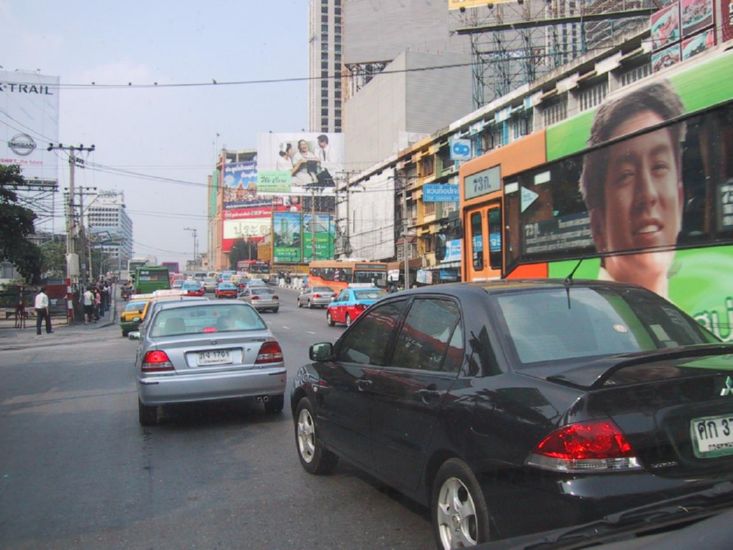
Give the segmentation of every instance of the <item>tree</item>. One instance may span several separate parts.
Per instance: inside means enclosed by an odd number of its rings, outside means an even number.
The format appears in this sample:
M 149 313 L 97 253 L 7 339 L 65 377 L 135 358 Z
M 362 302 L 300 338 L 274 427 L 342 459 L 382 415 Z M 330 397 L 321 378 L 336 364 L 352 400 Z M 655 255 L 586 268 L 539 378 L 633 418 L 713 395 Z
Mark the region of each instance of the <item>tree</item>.
M 35 214 L 30 210 L 19 205 L 17 193 L 9 186 L 26 184 L 21 174 L 19 166 L 15 165 L 4 166 L 0 165 L 0 257 L 14 264 L 26 281 L 36 285 L 40 280 L 42 258 L 40 249 L 26 237 L 34 232 L 34 226 Z
M 66 267 L 65 253 L 66 255 L 66 246 L 64 242 L 52 240 L 40 245 L 42 257 L 42 272 L 46 274 L 52 274 L 52 276 L 63 278 Z
M 237 269 L 237 262 L 241 260 L 257 260 L 257 243 L 249 238 L 247 239 L 238 240 L 233 246 L 229 254 L 230 269 L 235 270 Z

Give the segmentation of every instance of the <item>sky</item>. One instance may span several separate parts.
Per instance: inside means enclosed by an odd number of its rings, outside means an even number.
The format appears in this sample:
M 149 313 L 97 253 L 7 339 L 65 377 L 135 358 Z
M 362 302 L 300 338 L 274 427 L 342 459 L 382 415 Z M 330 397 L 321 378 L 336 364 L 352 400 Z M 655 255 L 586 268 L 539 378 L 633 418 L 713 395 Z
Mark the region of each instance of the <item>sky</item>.
M 193 257 L 193 235 L 183 228 L 197 228 L 200 252 L 207 249 L 207 176 L 213 171 L 217 149 L 256 149 L 258 133 L 307 130 L 307 82 L 301 81 L 271 84 L 213 85 L 212 81 L 223 82 L 307 77 L 308 73 L 308 0 L 198 0 L 112 1 L 0 0 L 0 66 L 6 71 L 35 71 L 60 78 L 59 141 L 64 144 L 96 145 L 88 160 L 99 165 L 177 180 L 173 182 L 109 174 L 105 171 L 86 169 L 76 171 L 75 184 L 124 193 L 127 210 L 133 221 L 134 254 L 156 256 L 159 261 L 185 261 Z M 205 86 L 162 88 L 64 88 L 65 84 L 92 84 L 212 83 Z M 68 167 L 59 161 L 59 187 L 68 186 Z M 65 221 L 57 214 L 53 229 L 63 233 Z

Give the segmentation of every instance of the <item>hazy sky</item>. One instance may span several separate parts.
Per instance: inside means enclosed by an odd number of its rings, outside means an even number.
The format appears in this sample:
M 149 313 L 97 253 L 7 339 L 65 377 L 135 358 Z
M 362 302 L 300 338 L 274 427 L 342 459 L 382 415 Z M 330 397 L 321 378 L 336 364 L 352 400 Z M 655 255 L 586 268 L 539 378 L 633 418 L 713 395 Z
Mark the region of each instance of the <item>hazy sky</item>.
M 192 183 L 174 183 L 114 175 L 94 170 L 77 170 L 76 184 L 124 192 L 128 211 L 134 223 L 134 253 L 156 255 L 159 261 L 186 261 L 193 253 L 193 236 L 183 227 L 197 227 L 201 252 L 207 247 L 206 208 L 206 177 L 214 168 L 215 151 L 223 146 L 233 149 L 256 147 L 258 133 L 296 131 L 307 127 L 307 85 L 304 81 L 290 83 L 167 88 L 77 89 L 62 88 L 64 84 L 119 83 L 147 84 L 217 82 L 306 77 L 308 72 L 308 0 L 196 0 L 114 1 L 0 0 L 0 65 L 6 70 L 40 71 L 61 78 L 59 142 L 97 146 L 89 161 L 121 169 Z M 68 186 L 68 165 L 59 162 L 60 187 Z M 56 217 L 55 231 L 64 231 L 63 217 Z

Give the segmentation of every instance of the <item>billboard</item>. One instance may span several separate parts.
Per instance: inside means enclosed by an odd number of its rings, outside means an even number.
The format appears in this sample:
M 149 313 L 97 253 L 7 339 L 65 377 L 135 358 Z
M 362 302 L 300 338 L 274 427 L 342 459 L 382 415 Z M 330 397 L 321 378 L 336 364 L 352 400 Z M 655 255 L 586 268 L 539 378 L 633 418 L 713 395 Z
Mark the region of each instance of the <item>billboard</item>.
M 250 239 L 256 242 L 262 241 L 264 237 L 270 234 L 271 228 L 271 224 L 272 208 L 268 205 L 267 207 L 257 207 L 239 208 L 224 210 L 222 214 L 223 220 L 222 251 L 226 253 L 230 252 L 235 242 L 241 239 L 245 240 Z
M 57 181 L 57 155 L 52 151 L 47 151 L 48 144 L 58 143 L 59 125 L 59 77 L 42 75 L 35 73 L 12 72 L 0 71 L 0 122 L 0 164 L 5 165 L 17 164 L 21 167 L 23 176 L 28 180 Z
M 680 0 L 681 24 L 683 37 L 687 37 L 705 28 L 713 25 L 713 4 L 712 0 Z
M 303 261 L 306 262 L 316 259 L 332 259 L 334 256 L 334 248 L 335 228 L 332 217 L 328 214 L 315 214 L 315 217 L 310 214 L 303 214 Z M 314 248 L 312 243 L 315 239 L 315 258 L 313 254 Z M 312 225 L 311 219 L 315 220 Z
M 258 194 L 257 177 L 257 162 L 253 160 L 228 163 L 224 165 L 223 184 L 223 205 L 224 209 L 253 207 L 267 205 L 271 204 L 272 200 L 270 196 L 262 196 Z
M 654 13 L 650 17 L 650 21 L 652 44 L 653 50 L 658 50 L 679 41 L 680 37 L 680 31 L 679 8 L 677 2 Z
M 275 212 L 272 216 L 273 254 L 273 263 L 301 263 L 302 259 L 302 250 L 301 217 L 300 213 L 296 212 Z
M 724 42 L 733 39 L 733 0 L 720 0 L 720 22 L 722 41 Z
M 264 195 L 308 195 L 312 193 L 333 195 L 335 187 L 334 179 L 343 168 L 344 158 L 344 143 L 342 134 L 297 133 L 265 133 L 258 136 L 257 148 L 258 162 L 257 193 Z
M 715 43 L 714 32 L 712 28 L 684 40 L 681 45 L 682 55 L 682 60 L 686 60 L 693 56 L 703 52 L 707 49 L 712 48 Z

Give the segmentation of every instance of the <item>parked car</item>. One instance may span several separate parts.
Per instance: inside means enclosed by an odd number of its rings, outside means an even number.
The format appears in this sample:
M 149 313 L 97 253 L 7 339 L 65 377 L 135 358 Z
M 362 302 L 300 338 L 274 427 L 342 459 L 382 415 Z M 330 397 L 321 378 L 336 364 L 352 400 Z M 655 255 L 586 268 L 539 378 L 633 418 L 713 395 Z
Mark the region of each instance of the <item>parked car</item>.
M 333 326 L 337 323 L 344 323 L 348 328 L 355 319 L 357 319 L 366 308 L 387 295 L 385 290 L 374 286 L 366 285 L 350 285 L 339 293 L 336 299 L 328 304 L 326 318 L 329 326 Z
M 445 549 L 594 521 L 616 512 L 710 490 L 710 495 L 730 495 L 733 474 L 733 345 L 725 344 L 671 303 L 644 288 L 602 281 L 508 281 L 440 285 L 391 294 L 372 306 L 334 343 L 317 343 L 309 348 L 311 362 L 298 370 L 290 395 L 298 457 L 305 470 L 316 475 L 332 470 L 340 457 L 430 508 L 436 543 Z M 624 516 L 622 526 L 645 521 L 646 514 Z
M 163 302 L 141 332 L 136 361 L 140 425 L 157 424 L 160 406 L 179 403 L 245 398 L 260 398 L 268 412 L 280 412 L 283 408 L 286 383 L 286 372 L 281 347 L 257 312 L 250 305 L 239 302 L 206 301 Z
M 279 312 L 279 296 L 271 289 L 263 286 L 247 287 L 240 295 L 241 299 L 249 303 L 259 311 L 271 311 L 275 313 Z
M 194 280 L 187 280 L 181 285 L 181 290 L 185 291 L 187 295 L 192 296 L 205 296 L 205 290 L 203 285 L 200 281 Z
M 317 307 L 326 308 L 338 294 L 329 287 L 321 286 L 316 287 L 308 287 L 303 289 L 297 298 L 297 306 L 301 307 L 305 306 L 309 308 Z
M 215 296 L 218 298 L 237 298 L 238 294 L 238 289 L 236 285 L 232 283 L 226 282 L 222 282 L 217 285 L 215 292 Z

